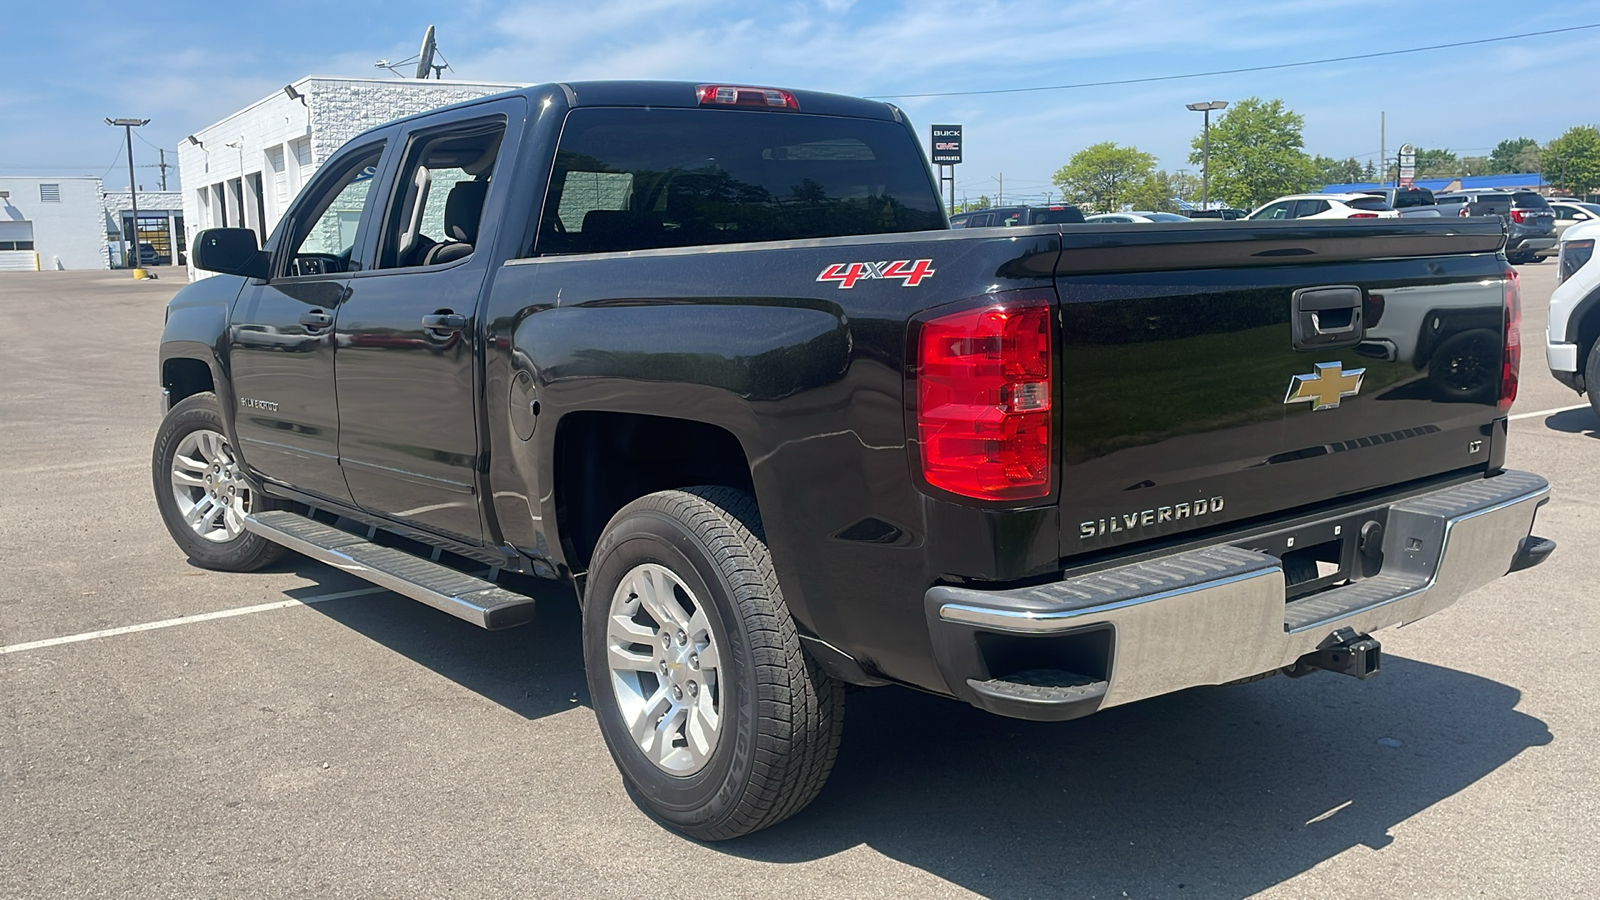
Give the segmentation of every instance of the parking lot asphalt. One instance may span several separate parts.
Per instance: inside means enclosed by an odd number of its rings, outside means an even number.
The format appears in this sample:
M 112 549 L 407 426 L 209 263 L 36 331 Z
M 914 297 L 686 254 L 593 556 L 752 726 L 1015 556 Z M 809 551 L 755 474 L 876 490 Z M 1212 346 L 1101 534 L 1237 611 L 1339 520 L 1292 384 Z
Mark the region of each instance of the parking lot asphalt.
M 181 270 L 141 283 L 120 272 L 0 274 L 0 642 L 0 897 L 1103 897 L 1581 897 L 1600 893 L 1600 619 L 1592 586 L 1600 553 L 1600 423 L 1581 401 L 1545 371 L 1542 336 L 1554 264 L 1522 265 L 1524 363 L 1507 464 L 1545 474 L 1555 490 L 1535 529 L 1561 545 L 1547 565 L 1500 580 L 1418 625 L 1383 632 L 1384 674 L 1365 683 L 1328 674 L 1185 692 L 1053 726 L 1009 720 L 895 687 L 852 694 L 840 762 L 820 799 L 796 818 L 739 842 L 701 846 L 657 827 L 628 800 L 588 710 L 571 596 L 552 587 L 533 627 L 492 634 L 298 556 L 254 574 L 209 573 L 189 565 L 167 536 L 152 502 L 148 455 L 157 420 L 156 352 L 165 301 L 184 283 Z

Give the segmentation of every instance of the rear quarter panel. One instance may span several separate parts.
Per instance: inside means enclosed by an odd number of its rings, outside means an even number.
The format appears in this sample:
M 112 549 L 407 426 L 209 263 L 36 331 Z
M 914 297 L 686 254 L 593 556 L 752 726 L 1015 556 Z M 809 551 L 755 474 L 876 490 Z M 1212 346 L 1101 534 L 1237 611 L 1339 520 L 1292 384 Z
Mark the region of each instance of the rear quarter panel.
M 1049 286 L 1059 244 L 1058 229 L 1046 226 L 547 258 L 509 263 L 496 277 L 489 308 L 488 392 L 498 398 L 518 369 L 534 375 L 543 411 L 531 442 L 520 441 L 508 426 L 505 404 L 491 400 L 490 423 L 497 461 L 495 502 L 508 541 L 561 557 L 556 498 L 547 484 L 524 492 L 497 487 L 549 469 L 538 462 L 552 459 L 561 417 L 576 411 L 611 411 L 681 418 L 714 424 L 735 435 L 746 455 L 784 593 L 803 630 L 836 641 L 866 663 L 914 683 L 939 684 L 926 631 L 901 627 L 921 618 L 922 593 L 939 573 L 960 568 L 964 558 L 1003 557 L 1007 569 L 1042 571 L 1055 567 L 1057 515 L 1052 504 L 1021 515 L 955 508 L 962 542 L 929 530 L 948 504 L 917 492 L 910 473 L 903 398 L 907 321 L 915 312 L 996 291 Z M 934 273 L 912 287 L 902 279 L 865 279 L 848 288 L 818 278 L 832 264 L 929 259 Z

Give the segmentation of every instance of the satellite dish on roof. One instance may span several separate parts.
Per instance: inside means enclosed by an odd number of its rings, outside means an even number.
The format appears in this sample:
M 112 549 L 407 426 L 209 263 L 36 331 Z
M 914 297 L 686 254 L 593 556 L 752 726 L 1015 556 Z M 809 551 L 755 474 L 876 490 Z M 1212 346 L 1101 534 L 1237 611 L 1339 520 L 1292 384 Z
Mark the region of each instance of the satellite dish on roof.
M 431 24 L 428 27 L 422 42 L 414 77 L 418 79 L 427 79 L 431 70 L 436 48 L 435 26 Z

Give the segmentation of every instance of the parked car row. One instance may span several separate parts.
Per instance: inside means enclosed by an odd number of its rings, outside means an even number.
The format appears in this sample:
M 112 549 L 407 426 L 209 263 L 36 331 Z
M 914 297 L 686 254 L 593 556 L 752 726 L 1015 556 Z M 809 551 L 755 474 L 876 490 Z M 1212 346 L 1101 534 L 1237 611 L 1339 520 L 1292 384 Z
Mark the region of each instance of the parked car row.
M 1182 214 L 1144 210 L 1123 211 L 1086 216 L 1075 206 L 1064 204 L 1036 207 L 1021 205 L 958 213 L 950 217 L 951 228 L 966 228 L 1075 223 L 1126 224 L 1188 223 L 1198 219 L 1235 220 L 1366 219 L 1500 216 L 1505 222 L 1507 259 L 1513 263 L 1527 263 L 1556 255 L 1558 236 L 1573 224 L 1600 220 L 1600 205 L 1564 198 L 1549 200 L 1532 190 L 1468 190 L 1435 194 L 1426 188 L 1406 187 L 1343 193 L 1308 193 L 1281 197 L 1248 213 L 1234 209 L 1193 210 Z

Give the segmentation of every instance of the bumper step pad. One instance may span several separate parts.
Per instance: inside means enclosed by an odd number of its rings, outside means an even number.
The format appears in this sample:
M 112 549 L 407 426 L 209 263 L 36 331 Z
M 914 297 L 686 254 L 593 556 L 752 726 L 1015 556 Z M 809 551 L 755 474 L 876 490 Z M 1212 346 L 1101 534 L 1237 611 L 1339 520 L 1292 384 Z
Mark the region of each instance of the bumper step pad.
M 977 694 L 981 705 L 1003 708 L 1004 714 L 1016 717 L 1052 721 L 1058 721 L 1087 714 L 1097 709 L 1108 688 L 1108 682 L 1060 670 L 1032 669 L 984 681 L 969 679 L 966 684 Z
M 350 533 L 290 511 L 276 510 L 251 514 L 245 518 L 246 529 L 269 540 L 486 629 L 499 629 L 524 624 L 533 619 L 535 599 L 503 588 L 491 582 L 395 548 L 382 546 Z

